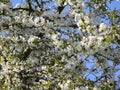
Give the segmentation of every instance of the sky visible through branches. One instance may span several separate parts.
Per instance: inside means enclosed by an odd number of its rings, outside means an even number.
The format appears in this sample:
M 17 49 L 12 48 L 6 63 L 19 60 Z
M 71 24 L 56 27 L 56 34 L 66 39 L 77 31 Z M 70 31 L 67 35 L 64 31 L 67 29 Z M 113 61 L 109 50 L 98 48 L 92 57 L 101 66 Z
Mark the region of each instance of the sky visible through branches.
M 119 9 L 120 11 L 120 1 L 118 0 L 113 0 L 112 3 L 107 3 L 107 6 L 112 10 L 117 9 L 118 10 Z M 24 3 L 25 0 L 11 0 L 13 8 L 16 4 Z M 89 69 L 90 68 L 94 65 L 92 63 L 92 59 L 94 59 L 94 57 L 90 56 L 89 55 L 88 59 L 91 60 L 91 63 L 86 63 L 86 65 Z M 91 74 L 87 75 L 86 73 L 87 77 L 88 75 L 90 79 L 93 80 L 94 80 L 94 76 L 92 74 L 90 75 Z M 119 76 L 120 74 L 120 69 L 116 74 L 115 72 L 115 76 Z M 100 20 L 107 23 L 107 20 L 103 19 Z M 78 59 L 82 59 L 86 57 L 83 57 L 85 56 L 81 57 Z M 110 62 L 108 63 L 111 65 L 114 63 Z M 102 73 L 100 72 L 99 72 L 98 75 Z M 115 77 L 116 80 L 119 79 Z M 120 66 L 119 64 L 118 69 Z M 86 10 L 85 10 L 86 12 L 88 11 Z

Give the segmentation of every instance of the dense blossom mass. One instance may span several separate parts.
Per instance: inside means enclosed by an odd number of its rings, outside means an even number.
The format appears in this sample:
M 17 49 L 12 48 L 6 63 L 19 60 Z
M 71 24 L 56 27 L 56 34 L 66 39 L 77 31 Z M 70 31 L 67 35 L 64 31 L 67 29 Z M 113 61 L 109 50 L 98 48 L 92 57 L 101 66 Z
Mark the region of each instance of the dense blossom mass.
M 117 9 L 111 10 L 107 4 L 115 2 L 116 1 L 110 0 L 25 0 L 25 2 L 17 4 L 14 6 L 12 6 L 12 2 L 9 0 L 0 0 L 0 90 L 119 90 L 120 88 L 120 53 L 120 11 Z

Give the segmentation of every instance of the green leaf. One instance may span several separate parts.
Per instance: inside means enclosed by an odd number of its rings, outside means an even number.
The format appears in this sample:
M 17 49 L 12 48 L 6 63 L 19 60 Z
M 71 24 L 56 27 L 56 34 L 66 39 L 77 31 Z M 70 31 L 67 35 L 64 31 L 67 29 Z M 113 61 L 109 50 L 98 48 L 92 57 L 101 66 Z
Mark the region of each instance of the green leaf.
M 103 42 L 105 42 L 110 43 L 112 40 L 110 36 L 106 37 L 104 40 L 103 38 Z
M 48 82 L 42 83 L 42 86 L 46 89 L 48 89 L 50 87 L 51 83 L 51 81 L 46 81 Z

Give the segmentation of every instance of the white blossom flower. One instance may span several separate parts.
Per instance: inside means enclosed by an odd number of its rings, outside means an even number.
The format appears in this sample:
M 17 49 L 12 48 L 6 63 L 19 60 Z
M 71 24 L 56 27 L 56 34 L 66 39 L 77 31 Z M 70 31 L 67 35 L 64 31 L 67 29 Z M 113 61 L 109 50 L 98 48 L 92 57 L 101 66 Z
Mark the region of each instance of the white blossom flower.
M 0 50 L 2 50 L 2 45 L 0 45 Z
M 21 18 L 18 16 L 13 17 L 15 18 L 16 22 L 19 22 L 17 23 L 21 22 Z
M 14 67 L 13 71 L 18 72 L 20 71 L 19 67 Z
M 43 70 L 47 69 L 47 66 L 41 66 L 42 71 Z
M 51 37 L 51 39 L 56 40 L 58 37 L 58 35 L 56 34 L 52 34 Z
M 82 4 L 83 9 L 85 6 L 85 2 L 81 2 Z
M 90 25 L 85 28 L 87 29 L 85 30 L 90 31 L 92 26 L 90 26 Z
M 8 5 L 7 4 L 3 4 L 1 1 L 0 6 L 3 8 L 8 8 Z
M 75 14 L 75 20 L 77 23 L 78 27 L 79 27 L 84 24 L 82 20 L 82 14 Z
M 37 44 L 39 42 L 39 38 L 36 36 L 31 35 L 28 40 L 28 43 L 31 44 Z
M 34 22 L 36 26 L 40 20 L 40 17 L 35 17 Z
M 80 90 L 80 88 L 76 87 L 75 90 Z
M 22 6 L 20 5 L 22 4 L 18 3 L 12 8 L 20 8 Z
M 64 84 L 60 84 L 59 82 L 59 86 L 60 86 L 62 90 L 68 90 L 69 88 L 69 84 L 71 81 L 72 80 L 67 80 Z
M 89 90 L 88 87 L 88 86 L 84 87 L 80 87 L 80 90 Z
M 75 47 L 76 49 L 80 51 L 81 49 L 81 42 L 75 42 L 77 43 Z
M 88 16 L 84 16 L 84 20 L 86 21 L 83 21 L 87 24 L 90 24 L 90 18 Z
M 101 23 L 99 27 L 99 31 L 102 31 L 107 29 L 107 25 L 105 23 Z
M 98 36 L 97 38 L 100 42 L 104 39 L 103 36 Z
M 93 89 L 94 90 L 101 90 L 101 89 L 95 86 Z

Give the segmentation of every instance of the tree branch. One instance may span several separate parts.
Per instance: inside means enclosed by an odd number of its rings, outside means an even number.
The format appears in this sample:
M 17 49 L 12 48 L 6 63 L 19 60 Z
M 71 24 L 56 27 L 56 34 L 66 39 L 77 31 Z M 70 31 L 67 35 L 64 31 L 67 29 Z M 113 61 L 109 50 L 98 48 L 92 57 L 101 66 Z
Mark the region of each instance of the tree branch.
M 39 4 L 38 0 L 35 0 L 38 6 L 41 10 L 42 12 L 42 5 L 43 7 L 42 3 L 40 6 L 40 2 Z M 41 2 L 42 2 L 42 1 L 41 0 Z
M 33 10 L 31 5 L 30 0 L 27 0 L 29 7 L 30 10 Z M 33 11 L 29 11 L 29 16 L 30 14 L 30 13 Z
M 29 11 L 30 12 L 34 12 L 34 10 L 33 9 L 25 8 L 12 8 L 12 11 L 21 10 Z

